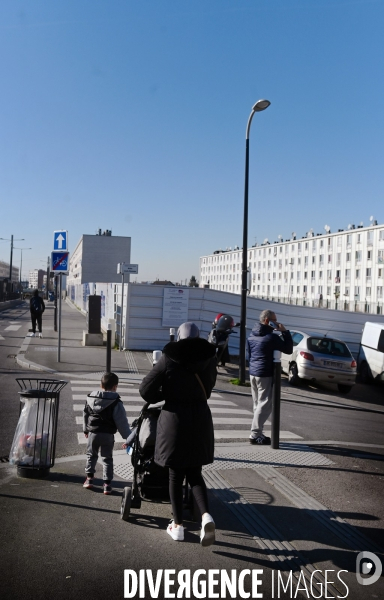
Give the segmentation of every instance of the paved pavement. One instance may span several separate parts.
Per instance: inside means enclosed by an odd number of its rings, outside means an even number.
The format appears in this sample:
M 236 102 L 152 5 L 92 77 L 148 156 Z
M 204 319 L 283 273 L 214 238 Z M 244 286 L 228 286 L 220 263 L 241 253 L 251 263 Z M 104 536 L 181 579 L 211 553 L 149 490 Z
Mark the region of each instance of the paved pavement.
M 218 579 L 223 570 L 244 576 L 245 592 L 251 591 L 251 580 L 246 570 L 261 569 L 259 591 L 267 598 L 319 597 L 380 598 L 384 596 L 383 577 L 371 585 L 359 585 L 355 575 L 357 554 L 371 551 L 383 561 L 383 470 L 384 439 L 371 443 L 359 432 L 359 424 L 368 415 L 379 423 L 384 421 L 380 392 L 341 397 L 330 389 L 290 388 L 283 382 L 283 405 L 302 411 L 310 405 L 322 408 L 324 414 L 340 411 L 355 423 L 355 434 L 342 441 L 334 439 L 309 440 L 289 429 L 283 434 L 279 450 L 250 446 L 246 439 L 251 413 L 239 400 L 239 390 L 228 381 L 236 372 L 236 365 L 221 371 L 210 404 L 215 424 L 216 446 L 214 463 L 204 469 L 213 514 L 217 525 L 217 543 L 209 549 L 201 548 L 198 542 L 199 525 L 186 513 L 187 535 L 184 543 L 174 543 L 164 531 L 171 514 L 169 503 L 143 502 L 140 510 L 133 509 L 129 523 L 121 521 L 119 511 L 122 491 L 132 480 L 132 469 L 125 451 L 115 450 L 115 475 L 113 496 L 104 496 L 99 485 L 93 490 L 83 490 L 85 445 L 79 421 L 85 394 L 98 382 L 105 365 L 105 348 L 83 348 L 81 342 L 85 321 L 81 313 L 63 304 L 63 362 L 57 363 L 57 343 L 47 308 L 44 324 L 46 335 L 43 339 L 23 337 L 16 360 L 32 376 L 59 377 L 68 380 L 65 409 L 73 414 L 74 444 L 70 446 L 71 457 L 61 451 L 48 478 L 43 480 L 18 478 L 14 468 L 6 463 L 0 464 L 0 527 L 1 553 L 0 588 L 4 599 L 97 599 L 109 596 L 124 598 L 124 570 L 151 569 L 154 577 L 163 569 L 189 570 L 192 576 L 199 570 L 221 570 L 211 576 Z M 137 391 L 140 380 L 151 368 L 150 355 L 140 352 L 113 352 L 112 367 L 120 376 L 120 390 L 130 421 L 143 403 Z M 190 597 L 224 597 L 218 585 L 200 596 L 197 585 Z M 16 317 L 0 333 L 6 339 L 6 328 L 20 324 Z M 158 598 L 172 597 L 161 584 Z M 148 584 L 143 598 L 151 598 Z M 281 587 L 292 576 L 286 592 Z M 249 402 L 249 390 L 245 387 L 244 397 Z M 234 597 L 245 597 L 238 588 Z M 177 593 L 177 585 L 169 590 Z

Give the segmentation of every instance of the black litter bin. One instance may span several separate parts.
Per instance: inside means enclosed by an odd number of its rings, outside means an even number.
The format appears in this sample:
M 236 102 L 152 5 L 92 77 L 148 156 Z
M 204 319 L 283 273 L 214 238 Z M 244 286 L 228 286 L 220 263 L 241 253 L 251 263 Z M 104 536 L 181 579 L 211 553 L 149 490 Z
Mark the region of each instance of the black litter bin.
M 62 380 L 46 379 L 16 378 L 21 389 L 20 394 L 20 407 L 19 420 L 15 433 L 10 455 L 10 464 L 17 465 L 17 472 L 20 477 L 31 477 L 38 478 L 48 476 L 50 468 L 54 466 L 60 393 L 60 392 L 68 382 Z

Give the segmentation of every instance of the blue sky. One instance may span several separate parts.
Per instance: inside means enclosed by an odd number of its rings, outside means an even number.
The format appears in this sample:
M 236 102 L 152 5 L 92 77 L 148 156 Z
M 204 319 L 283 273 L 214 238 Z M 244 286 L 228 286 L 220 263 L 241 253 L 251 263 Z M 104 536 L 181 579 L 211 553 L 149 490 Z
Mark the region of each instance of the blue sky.
M 177 282 L 198 274 L 200 256 L 218 249 L 242 244 L 245 138 L 246 123 L 253 104 L 260 98 L 270 99 L 271 107 L 253 118 L 250 139 L 249 244 L 289 237 L 293 230 L 301 237 L 311 228 L 320 233 L 327 222 L 334 231 L 351 223 L 368 225 L 370 215 L 384 223 L 383 182 L 384 118 L 384 3 L 380 0 L 264 0 L 122 1 L 68 0 L 64 2 L 3 0 L 0 5 L 0 77 L 2 84 L 0 99 L 0 237 L 26 238 L 14 245 L 34 248 L 23 253 L 23 273 L 43 265 L 52 249 L 54 229 L 68 229 L 70 250 L 74 248 L 83 233 L 92 234 L 99 228 L 132 237 L 132 262 L 139 264 L 138 280 L 169 279 Z M 0 260 L 9 260 L 9 242 L 0 241 Z M 15 263 L 19 265 L 21 251 L 15 250 Z

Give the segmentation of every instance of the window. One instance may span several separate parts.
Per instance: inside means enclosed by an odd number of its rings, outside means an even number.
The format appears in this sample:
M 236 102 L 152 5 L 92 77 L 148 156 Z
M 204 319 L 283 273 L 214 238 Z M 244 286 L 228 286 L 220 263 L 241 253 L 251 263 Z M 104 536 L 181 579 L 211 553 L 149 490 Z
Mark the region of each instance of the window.
M 369 250 L 367 252 L 367 260 L 371 260 L 372 258 L 372 252 L 373 251 Z
M 366 296 L 371 296 L 371 287 L 367 287 L 366 290 Z
M 304 279 L 307 279 L 307 271 L 305 271 L 304 274 Z
M 378 286 L 377 289 L 377 298 L 383 298 L 383 288 L 382 286 Z
M 297 332 L 296 332 L 292 334 L 293 347 L 294 346 L 296 346 L 300 343 L 304 336 L 301 334 Z
M 360 271 L 358 268 L 356 271 L 356 279 L 359 279 L 360 277 Z
M 384 269 L 380 268 L 378 270 L 378 278 L 382 278 L 383 274 L 383 270 Z
M 323 248 L 324 242 L 323 240 L 320 240 L 320 248 Z
M 322 279 L 323 275 L 323 271 L 319 271 L 319 279 Z
M 331 294 L 331 287 L 328 286 L 327 289 L 327 295 L 330 296 Z
M 351 254 L 350 252 L 346 254 L 346 261 L 349 262 L 350 262 L 351 258 Z
M 316 241 L 315 239 L 312 243 L 312 250 L 315 251 L 316 251 Z
M 314 294 L 315 288 L 314 286 L 311 286 L 311 294 Z
M 361 253 L 362 255 L 361 251 L 356 251 L 355 254 L 356 261 L 359 262 L 361 261 Z
M 350 245 L 351 243 L 351 236 L 352 238 L 351 234 L 348 234 L 347 237 L 346 242 L 347 240 L 347 245 Z
M 316 257 L 314 256 L 312 256 L 312 264 L 315 264 L 316 262 Z
M 357 237 L 357 243 L 360 243 L 361 241 L 361 234 L 358 234 Z
M 311 271 L 311 278 L 315 278 L 316 272 L 315 271 Z
M 308 242 L 306 242 L 305 245 L 305 250 L 308 250 Z
M 360 288 L 359 286 L 355 286 L 355 296 L 359 297 L 360 293 Z
M 307 343 L 308 350 L 313 352 L 322 354 L 327 355 L 347 357 L 352 357 L 350 352 L 348 348 L 344 343 L 334 340 L 326 338 L 322 338 L 312 337 L 313 338 L 308 338 Z
M 366 275 L 367 277 L 371 277 L 371 268 L 367 268 L 366 271 Z
M 378 346 L 377 348 L 379 351 L 384 353 L 384 330 L 382 330 L 380 334 L 378 342 Z

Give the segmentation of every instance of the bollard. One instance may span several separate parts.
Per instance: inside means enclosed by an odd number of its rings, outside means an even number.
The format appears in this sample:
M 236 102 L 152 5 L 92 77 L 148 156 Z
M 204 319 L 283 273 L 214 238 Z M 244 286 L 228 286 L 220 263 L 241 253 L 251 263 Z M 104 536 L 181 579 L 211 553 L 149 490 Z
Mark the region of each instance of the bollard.
M 153 357 L 152 361 L 154 367 L 160 359 L 162 355 L 162 351 L 156 350 L 154 351 L 153 352 Z
M 170 328 L 170 341 L 173 342 L 175 338 L 175 328 Z
M 280 408 L 281 386 L 281 352 L 276 350 L 275 350 L 273 355 L 274 367 L 272 399 L 271 434 L 271 447 L 274 449 L 279 449 L 280 420 Z
M 106 351 L 106 372 L 110 373 L 111 371 L 111 352 L 112 332 L 111 326 L 110 322 L 107 326 L 107 330 Z

